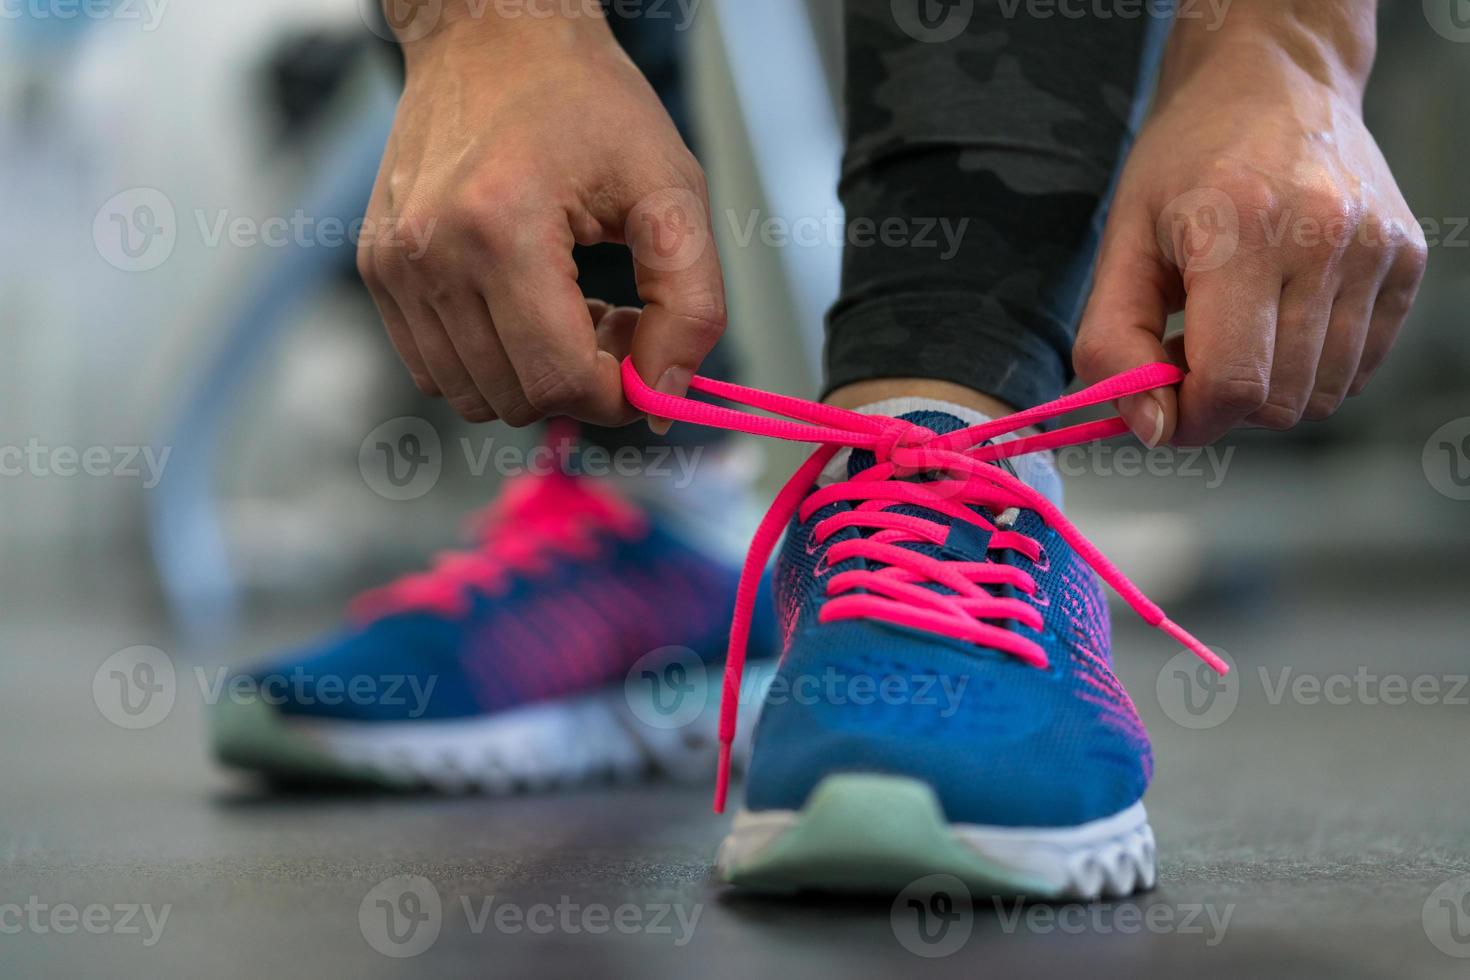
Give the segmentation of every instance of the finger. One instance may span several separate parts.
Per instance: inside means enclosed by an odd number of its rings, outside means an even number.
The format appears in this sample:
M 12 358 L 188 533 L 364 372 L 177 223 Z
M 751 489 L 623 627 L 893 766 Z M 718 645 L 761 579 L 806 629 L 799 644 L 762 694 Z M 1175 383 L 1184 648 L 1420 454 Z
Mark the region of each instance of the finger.
M 1281 273 L 1268 256 L 1239 254 L 1223 266 L 1194 277 L 1185 304 L 1185 352 L 1190 370 L 1179 390 L 1179 419 L 1174 442 L 1183 445 L 1204 445 L 1217 440 L 1266 403 L 1268 396 L 1282 284 Z
M 1320 420 L 1332 416 L 1341 405 L 1356 374 L 1361 361 L 1373 314 L 1374 300 L 1379 290 L 1376 278 L 1373 282 L 1351 284 L 1335 300 L 1324 346 L 1314 380 L 1313 389 L 1305 413 L 1306 418 Z
M 372 266 L 370 253 L 365 249 L 358 252 L 359 273 L 380 315 L 391 344 L 409 372 L 417 388 L 425 395 L 435 397 L 441 394 L 413 337 L 412 331 L 400 308 Z
M 598 348 L 610 354 L 619 362 L 631 354 L 635 335 L 641 312 L 638 308 L 630 307 L 608 308 L 605 315 L 599 319 L 596 329 Z
M 686 395 L 692 377 L 722 335 L 727 322 L 723 277 L 709 219 L 707 196 L 701 183 L 695 190 L 675 186 L 646 196 L 629 210 L 624 237 L 632 252 L 639 295 L 644 304 L 632 345 L 633 361 L 643 379 L 658 391 L 678 396 Z M 668 431 L 669 421 L 650 419 L 650 425 L 659 435 Z
M 459 358 L 497 418 L 516 428 L 539 420 L 541 414 L 529 406 L 521 389 L 518 377 L 498 337 L 495 323 L 487 302 L 478 292 L 465 292 L 443 300 L 437 310 Z
M 1427 266 L 1427 248 L 1421 230 L 1414 238 L 1399 249 L 1375 303 L 1363 352 L 1355 377 L 1349 387 L 1349 396 L 1360 393 L 1386 358 L 1412 308 Z
M 394 295 L 405 314 L 415 342 L 436 385 L 454 410 L 467 421 L 482 422 L 494 418 L 493 409 L 478 389 L 473 379 L 459 357 L 437 312 L 423 300 L 410 301 L 406 296 Z
M 490 270 L 481 286 L 491 308 L 500 340 L 518 378 L 521 391 L 530 407 L 542 415 L 568 415 L 598 425 L 620 425 L 636 416 L 623 399 L 618 363 L 612 356 L 597 349 L 591 311 L 577 284 L 577 268 L 572 258 L 573 236 L 567 221 L 561 217 L 554 222 L 528 221 L 507 224 L 488 232 Z
M 1103 243 L 1091 293 L 1081 322 L 1073 354 L 1075 371 L 1083 380 L 1093 384 L 1126 370 L 1153 362 L 1170 360 L 1161 340 L 1172 302 L 1171 273 L 1160 259 L 1151 224 L 1144 222 L 1127 226 L 1111 224 Z M 1121 399 L 1117 408 L 1135 435 L 1150 448 L 1168 440 L 1174 429 L 1177 406 L 1172 387 Z
M 1318 276 L 1299 276 L 1288 281 L 1281 291 L 1266 403 L 1245 418 L 1248 424 L 1279 430 L 1291 429 L 1301 420 L 1311 397 L 1330 321 L 1334 314 L 1334 287 Z

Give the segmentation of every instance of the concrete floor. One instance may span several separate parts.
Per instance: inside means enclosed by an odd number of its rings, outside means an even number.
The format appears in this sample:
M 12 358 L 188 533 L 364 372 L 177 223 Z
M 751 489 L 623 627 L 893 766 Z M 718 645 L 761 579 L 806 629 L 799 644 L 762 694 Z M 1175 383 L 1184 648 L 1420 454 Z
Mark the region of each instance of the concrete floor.
M 1362 580 L 1319 591 L 1287 585 L 1276 603 L 1178 611 L 1179 618 L 1236 658 L 1239 706 L 1214 727 L 1194 731 L 1171 721 L 1167 643 L 1118 615 L 1121 670 L 1155 738 L 1159 769 L 1148 800 L 1161 851 L 1159 889 L 1127 902 L 1018 909 L 979 898 L 934 946 L 915 942 L 911 914 L 885 900 L 766 899 L 736 895 L 710 879 L 709 861 L 726 819 L 709 814 L 706 791 L 646 785 L 504 800 L 277 794 L 215 772 L 202 753 L 199 688 L 187 679 L 168 718 L 148 730 L 124 731 L 105 720 L 92 702 L 93 673 L 110 652 L 135 643 L 161 644 L 159 627 L 128 613 L 68 617 L 11 611 L 0 629 L 8 678 L 0 694 L 4 794 L 0 801 L 0 954 L 6 976 L 372 977 L 421 972 L 438 976 L 843 976 L 923 972 L 938 976 L 1465 977 L 1469 969 L 1470 934 L 1470 771 L 1466 698 L 1456 679 L 1470 670 L 1463 588 L 1386 595 Z M 381 881 L 402 875 L 424 876 L 418 909 L 441 908 L 404 946 L 386 941 L 375 899 L 387 895 L 403 913 L 416 911 L 396 881 L 368 896 Z M 1439 703 L 1384 704 L 1375 677 L 1435 678 Z M 1332 704 L 1295 678 L 1354 677 L 1361 667 L 1369 679 Z M 267 649 L 298 627 L 280 624 L 252 636 L 232 657 Z M 424 951 L 404 961 L 377 952 L 373 942 L 394 952 Z

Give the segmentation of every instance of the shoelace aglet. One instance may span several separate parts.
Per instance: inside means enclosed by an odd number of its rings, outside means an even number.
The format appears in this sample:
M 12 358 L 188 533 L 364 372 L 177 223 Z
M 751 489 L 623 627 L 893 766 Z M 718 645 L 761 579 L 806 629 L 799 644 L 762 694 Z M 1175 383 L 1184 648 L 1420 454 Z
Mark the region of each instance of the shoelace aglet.
M 1229 665 L 1198 639 L 1168 618 L 1164 618 L 1156 626 L 1167 635 L 1181 643 L 1223 677 L 1231 671 Z
M 713 809 L 716 814 L 724 812 L 727 798 L 731 758 L 731 742 L 723 737 L 720 742 L 716 784 Z

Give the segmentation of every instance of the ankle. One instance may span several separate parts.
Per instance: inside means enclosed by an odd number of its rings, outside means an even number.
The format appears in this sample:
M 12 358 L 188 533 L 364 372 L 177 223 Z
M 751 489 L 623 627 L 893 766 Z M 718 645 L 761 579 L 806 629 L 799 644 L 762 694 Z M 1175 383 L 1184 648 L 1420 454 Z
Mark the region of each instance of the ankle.
M 952 382 L 918 378 L 884 378 L 861 381 L 843 386 L 833 391 L 824 399 L 825 403 L 850 410 L 896 398 L 921 398 L 948 402 L 978 411 L 991 418 L 996 418 L 1013 413 L 1015 408 L 991 396 Z

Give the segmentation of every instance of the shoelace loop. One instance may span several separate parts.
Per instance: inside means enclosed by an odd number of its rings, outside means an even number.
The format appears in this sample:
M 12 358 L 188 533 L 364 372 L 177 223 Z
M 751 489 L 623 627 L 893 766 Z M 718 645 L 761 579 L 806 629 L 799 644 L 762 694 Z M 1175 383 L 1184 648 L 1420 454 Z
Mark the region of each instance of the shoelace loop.
M 646 385 L 628 357 L 621 364 L 625 396 L 635 408 L 654 416 L 780 439 L 821 444 L 778 492 L 754 535 L 740 577 L 723 681 L 715 810 L 724 811 L 745 655 L 759 580 L 789 521 L 799 513 L 820 473 L 841 448 L 873 451 L 878 463 L 848 481 L 815 491 L 809 503 L 857 500 L 864 527 L 881 529 L 854 550 L 888 565 L 881 570 L 839 574 L 828 583 L 828 595 L 841 594 L 823 607 L 824 618 L 880 618 L 975 642 L 1036 662 L 1032 644 L 1009 630 L 981 621 L 1010 612 L 1020 619 L 1023 602 L 992 596 L 980 586 L 1012 575 L 996 563 L 946 563 L 891 543 L 895 540 L 923 540 L 925 520 L 895 513 L 881 518 L 882 507 L 911 502 L 975 524 L 979 516 L 960 501 L 1018 505 L 1034 511 L 1148 623 L 1178 641 L 1222 675 L 1230 668 L 1206 645 L 1174 623 L 1095 547 L 1049 500 L 998 465 L 998 460 L 1119 435 L 1128 430 L 1120 416 L 1086 422 L 997 443 L 992 440 L 1082 408 L 1179 383 L 1185 375 L 1175 365 L 1147 364 L 1048 403 L 942 435 L 906 420 L 866 415 L 696 375 L 690 389 L 787 418 L 770 418 L 658 392 Z M 929 469 L 965 474 L 939 492 L 930 484 L 895 481 L 897 475 Z M 983 522 L 992 533 L 1013 535 L 990 546 L 1019 545 L 1028 538 Z M 922 580 L 949 587 L 953 596 L 923 589 Z M 848 604 L 830 617 L 827 611 L 840 603 Z

